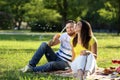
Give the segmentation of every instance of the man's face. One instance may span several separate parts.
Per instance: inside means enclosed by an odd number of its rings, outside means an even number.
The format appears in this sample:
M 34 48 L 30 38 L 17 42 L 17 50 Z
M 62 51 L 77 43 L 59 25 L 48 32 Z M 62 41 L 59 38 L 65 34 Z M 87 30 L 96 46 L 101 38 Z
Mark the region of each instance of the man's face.
M 67 25 L 66 23 L 66 31 L 68 34 L 68 35 L 72 36 L 74 33 L 75 35 L 74 26 L 76 24 L 72 23 L 68 23 Z

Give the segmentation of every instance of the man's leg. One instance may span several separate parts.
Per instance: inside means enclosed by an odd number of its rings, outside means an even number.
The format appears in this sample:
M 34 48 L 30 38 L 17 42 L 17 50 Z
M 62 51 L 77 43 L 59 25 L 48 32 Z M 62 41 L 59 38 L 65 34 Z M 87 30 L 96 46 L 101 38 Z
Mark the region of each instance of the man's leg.
M 61 70 L 66 70 L 71 67 L 69 65 L 67 62 L 63 61 L 50 61 L 52 62 L 48 62 L 47 64 L 40 66 L 34 67 L 33 70 L 35 72 L 47 72 Z
M 37 65 L 38 63 L 44 54 L 45 54 L 46 57 L 48 61 L 54 61 L 56 58 L 56 56 L 54 52 L 51 48 L 52 47 L 49 47 L 47 43 L 43 42 L 45 43 L 42 43 L 41 45 L 33 56 L 31 60 L 29 61 L 29 65 L 33 66 L 31 67 L 36 67 L 36 63 Z
M 41 45 L 33 56 L 31 60 L 28 62 L 30 63 L 23 68 L 19 70 L 23 72 L 33 71 L 33 68 L 37 66 L 36 65 L 42 57 L 45 53 L 45 55 L 48 61 L 54 61 L 58 58 L 54 52 L 51 48 L 51 47 L 48 46 L 47 43 L 42 43 Z

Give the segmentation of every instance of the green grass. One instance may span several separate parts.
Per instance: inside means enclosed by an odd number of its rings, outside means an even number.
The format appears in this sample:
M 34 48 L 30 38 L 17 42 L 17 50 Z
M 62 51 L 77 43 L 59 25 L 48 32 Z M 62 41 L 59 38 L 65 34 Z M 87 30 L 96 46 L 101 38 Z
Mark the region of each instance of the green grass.
M 106 68 L 104 67 L 117 66 L 119 65 L 115 65 L 111 63 L 111 60 L 114 59 L 118 59 L 119 61 L 120 57 L 120 36 L 117 36 L 113 34 L 108 34 L 106 33 L 102 34 L 104 33 L 100 34 L 96 33 L 98 34 L 95 34 L 97 38 L 98 42 L 98 57 L 97 62 L 98 66 Z
M 74 80 L 71 78 L 67 78 L 51 75 L 38 74 L 32 73 L 22 73 L 17 70 L 25 66 L 31 58 L 32 56 L 39 46 L 43 41 L 46 42 L 50 39 L 52 38 L 53 34 L 44 34 L 40 39 L 40 36 L 38 35 L 6 35 L 0 34 L 0 80 Z M 99 67 L 104 67 L 104 68 L 112 66 L 118 66 L 111 63 L 111 60 L 114 59 L 120 59 L 120 36 L 116 36 L 115 34 L 99 33 L 95 33 L 96 38 L 97 36 L 98 44 L 98 56 L 97 63 Z M 46 63 L 46 60 L 44 56 L 41 61 L 40 61 L 38 65 L 42 65 L 42 64 Z M 55 50 L 56 51 L 59 47 L 59 45 L 52 48 Z

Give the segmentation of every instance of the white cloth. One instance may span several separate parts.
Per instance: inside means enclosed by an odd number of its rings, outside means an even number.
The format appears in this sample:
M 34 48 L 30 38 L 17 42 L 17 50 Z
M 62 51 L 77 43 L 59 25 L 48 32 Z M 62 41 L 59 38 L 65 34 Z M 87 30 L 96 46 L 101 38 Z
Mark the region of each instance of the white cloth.
M 91 74 L 95 72 L 96 62 L 95 58 L 92 53 L 86 56 L 81 55 L 76 58 L 75 59 L 71 64 L 71 68 L 73 72 L 73 73 L 77 73 L 77 70 L 81 69 L 83 71 L 90 71 Z
M 65 61 L 69 62 L 67 63 L 71 62 L 72 56 L 72 49 L 70 43 L 70 38 L 71 38 L 67 33 L 63 33 L 60 37 L 59 39 L 61 44 L 59 50 L 55 53 L 57 53 L 58 57 Z

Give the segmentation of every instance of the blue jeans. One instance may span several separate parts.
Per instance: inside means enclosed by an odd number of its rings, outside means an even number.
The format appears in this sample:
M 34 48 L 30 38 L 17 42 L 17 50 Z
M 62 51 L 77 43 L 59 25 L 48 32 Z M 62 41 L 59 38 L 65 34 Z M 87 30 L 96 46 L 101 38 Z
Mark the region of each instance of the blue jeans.
M 33 71 L 36 72 L 46 72 L 60 70 L 65 70 L 65 69 L 70 67 L 68 63 L 59 58 L 51 48 L 52 47 L 49 47 L 47 43 L 43 42 L 45 43 L 42 43 L 41 45 L 33 56 L 31 60 L 29 61 L 29 65 L 33 67 Z M 45 55 L 48 61 L 49 62 L 41 66 L 37 66 L 36 68 L 36 66 L 42 57 L 44 55 Z

